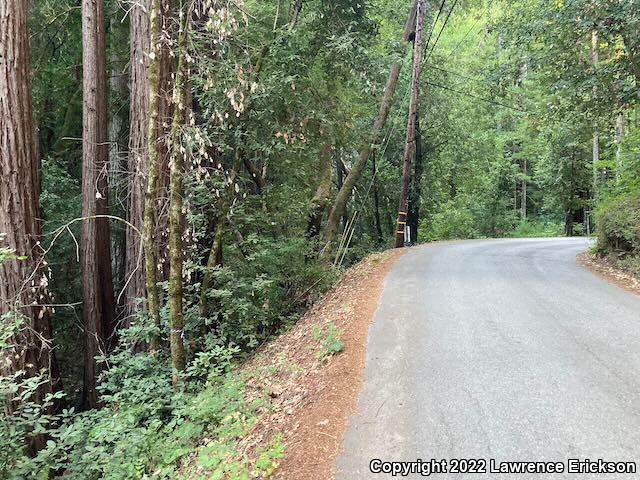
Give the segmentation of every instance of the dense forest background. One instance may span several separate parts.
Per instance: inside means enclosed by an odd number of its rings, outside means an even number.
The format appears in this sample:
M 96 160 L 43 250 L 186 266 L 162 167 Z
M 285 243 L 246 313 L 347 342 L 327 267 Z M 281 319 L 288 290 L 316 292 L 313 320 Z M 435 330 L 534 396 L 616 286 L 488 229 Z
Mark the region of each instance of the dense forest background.
M 3 478 L 140 478 L 150 473 L 171 478 L 199 438 L 213 437 L 219 478 L 244 478 L 245 459 L 232 462 L 229 444 L 252 407 L 243 403 L 241 380 L 232 373 L 235 363 L 294 322 L 332 282 L 341 269 L 371 252 L 394 245 L 415 63 L 412 5 L 425 3 L 419 98 L 407 215 L 411 243 L 448 239 L 515 236 L 598 235 L 597 251 L 640 276 L 640 130 L 638 121 L 640 72 L 640 4 L 634 0 L 447 0 L 412 2 L 408 0 L 32 0 L 3 0 L 0 6 L 0 230 L 5 238 L 0 253 L 2 307 L 0 389 L 6 412 L 0 424 L 0 473 Z M 265 449 L 264 472 L 274 445 Z

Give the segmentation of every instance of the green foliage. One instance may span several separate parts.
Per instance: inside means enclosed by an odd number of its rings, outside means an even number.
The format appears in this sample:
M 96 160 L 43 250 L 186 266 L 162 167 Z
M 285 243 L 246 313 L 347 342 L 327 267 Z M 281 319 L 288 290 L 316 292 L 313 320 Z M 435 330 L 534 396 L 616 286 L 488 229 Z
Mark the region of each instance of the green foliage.
M 121 347 L 107 359 L 109 368 L 103 376 L 100 386 L 104 408 L 75 414 L 69 411 L 60 416 L 47 415 L 44 410 L 63 394 L 50 395 L 40 405 L 30 401 L 40 379 L 36 377 L 27 379 L 18 374 L 13 377 L 0 379 L 0 393 L 20 396 L 21 406 L 11 417 L 6 417 L 0 425 L 0 472 L 9 475 L 2 478 L 47 478 L 47 472 L 62 471 L 61 479 L 128 479 L 144 478 L 152 474 L 157 478 L 178 478 L 180 468 L 204 437 L 211 438 L 198 456 L 200 464 L 206 456 L 206 466 L 213 471 L 226 472 L 229 458 L 237 455 L 234 450 L 235 440 L 246 432 L 254 420 L 258 402 L 249 403 L 245 400 L 243 380 L 233 373 L 221 374 L 220 366 L 209 375 L 209 379 L 194 390 L 174 391 L 171 384 L 171 371 L 167 359 L 143 353 L 134 353 L 131 332 L 123 331 Z M 24 444 L 22 436 L 46 433 L 50 438 L 45 447 L 33 458 L 28 458 L 24 450 L 14 446 Z M 278 457 L 280 451 L 277 442 L 259 456 L 265 471 L 269 471 L 269 462 Z M 217 357 L 229 359 L 235 354 L 233 350 L 225 354 L 218 348 Z M 247 470 L 248 460 L 239 458 L 235 464 Z M 203 363 L 200 358 L 197 362 L 201 368 Z M 190 365 L 192 372 L 199 367 Z
M 313 339 L 320 342 L 320 348 L 315 353 L 316 360 L 323 360 L 330 356 L 338 353 L 342 351 L 344 347 L 344 343 L 341 337 L 341 333 L 336 325 L 332 322 L 325 327 L 319 325 L 315 325 L 313 331 Z
M 510 234 L 510 236 L 518 238 L 527 237 L 555 237 L 563 235 L 563 225 L 557 222 L 534 220 L 525 220 L 518 225 Z
M 461 201 L 459 196 L 456 200 L 453 199 L 442 205 L 440 210 L 432 215 L 430 230 L 425 232 L 421 232 L 421 238 L 431 240 L 442 240 L 468 238 L 476 238 L 478 234 L 474 227 L 474 219 L 471 211 L 467 205 L 460 205 Z
M 31 459 L 27 447 L 36 437 L 48 438 L 47 447 L 53 445 L 58 437 L 57 424 L 70 416 L 73 412 L 64 411 L 59 415 L 52 414 L 54 405 L 64 396 L 62 392 L 48 393 L 42 398 L 40 386 L 47 381 L 48 372 L 44 371 L 28 377 L 25 371 L 18 371 L 10 375 L 0 375 L 0 404 L 5 405 L 11 404 L 11 413 L 6 411 L 0 421 L 0 477 L 10 479 L 35 478 L 46 478 L 46 463 L 40 459 Z M 6 358 L 14 353 L 12 340 L 23 327 L 24 320 L 18 315 L 8 314 L 0 318 L 0 358 Z
M 622 257 L 629 255 L 634 256 L 640 255 L 640 194 L 615 196 L 606 200 L 601 204 L 597 214 L 598 236 L 598 250 L 604 254 L 612 254 Z

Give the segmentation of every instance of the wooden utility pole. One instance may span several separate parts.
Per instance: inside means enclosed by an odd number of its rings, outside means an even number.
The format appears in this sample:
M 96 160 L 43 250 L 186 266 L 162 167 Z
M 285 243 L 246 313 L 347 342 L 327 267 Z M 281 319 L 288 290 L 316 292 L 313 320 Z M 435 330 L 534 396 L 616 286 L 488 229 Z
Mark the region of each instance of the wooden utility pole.
M 395 244 L 396 248 L 404 247 L 405 241 L 405 231 L 407 219 L 408 205 L 408 197 L 411 178 L 411 160 L 414 154 L 416 145 L 416 125 L 419 101 L 419 85 L 423 52 L 422 41 L 426 8 L 426 0 L 418 0 L 416 4 L 416 32 L 415 32 L 410 101 L 403 164 L 403 171 L 399 205 L 399 209 L 396 230 L 396 240 Z

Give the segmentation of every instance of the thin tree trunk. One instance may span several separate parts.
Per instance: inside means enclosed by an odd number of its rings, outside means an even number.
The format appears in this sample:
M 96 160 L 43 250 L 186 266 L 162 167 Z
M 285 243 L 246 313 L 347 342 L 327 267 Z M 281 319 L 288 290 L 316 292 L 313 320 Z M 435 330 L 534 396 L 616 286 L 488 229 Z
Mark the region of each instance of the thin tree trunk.
M 0 5 L 0 172 L 0 230 L 5 236 L 0 239 L 1 246 L 13 249 L 22 260 L 15 259 L 0 262 L 0 316 L 2 322 L 22 321 L 22 327 L 9 342 L 14 347 L 0 351 L 0 376 L 10 376 L 22 370 L 28 378 L 45 372 L 46 379 L 37 388 L 34 401 L 40 404 L 46 395 L 59 388 L 58 370 L 52 344 L 50 309 L 43 305 L 48 303 L 48 274 L 42 260 L 42 249 L 38 243 L 41 232 L 39 201 L 38 161 L 35 141 L 29 63 L 29 38 L 27 28 L 27 2 L 20 0 L 1 0 Z M 29 450 L 34 453 L 44 446 L 45 437 L 36 435 L 30 443 Z M 4 408 L 5 414 L 10 414 L 15 408 L 14 398 L 6 397 Z
M 202 317 L 207 318 L 210 316 L 210 303 L 207 295 L 213 284 L 213 270 L 218 266 L 222 265 L 223 259 L 223 243 L 225 230 L 229 221 L 228 217 L 236 192 L 236 181 L 241 162 L 239 151 L 235 157 L 232 169 L 230 173 L 224 198 L 217 219 L 213 243 L 208 257 L 207 266 L 203 277 L 200 300 L 200 312 Z
M 416 135 L 415 134 L 418 109 L 419 95 L 419 86 L 423 53 L 422 42 L 423 31 L 426 6 L 425 0 L 418 0 L 417 5 L 417 20 L 415 37 L 411 86 L 411 94 L 407 127 L 403 165 L 403 171 L 400 195 L 398 216 L 396 228 L 396 239 L 395 244 L 396 248 L 403 247 L 405 242 L 405 231 L 408 209 L 408 198 L 411 175 L 411 159 L 415 152 Z
M 616 155 L 616 180 L 619 181 L 621 173 L 624 167 L 623 163 L 622 154 L 622 144 L 624 139 L 625 133 L 625 117 L 623 112 L 619 112 L 616 117 L 615 133 Z
M 322 220 L 330 199 L 331 192 L 332 170 L 332 147 L 331 143 L 327 141 L 322 145 L 320 153 L 320 167 L 319 172 L 320 182 L 312 200 L 307 225 L 306 237 L 310 239 L 318 236 L 320 232 Z
M 169 220 L 169 259 L 170 263 L 169 282 L 169 296 L 168 303 L 169 307 L 170 343 L 174 386 L 178 385 L 181 372 L 185 369 L 186 357 L 183 339 L 184 333 L 183 298 L 183 238 L 184 225 L 183 208 L 185 155 L 182 140 L 182 129 L 186 122 L 185 114 L 187 109 L 185 88 L 187 80 L 187 40 L 190 9 L 180 9 L 180 23 L 177 48 L 178 62 L 174 91 L 174 112 L 171 130 L 170 163 L 170 197 Z
M 159 337 L 160 321 L 157 270 L 155 231 L 155 208 L 157 199 L 159 127 L 158 122 L 159 82 L 158 74 L 161 50 L 161 24 L 162 14 L 159 0 L 151 0 L 149 16 L 150 28 L 150 48 L 148 76 L 149 95 L 148 99 L 147 150 L 147 182 L 144 205 L 143 236 L 145 263 L 145 281 L 147 296 L 147 305 L 150 323 L 155 326 L 156 331 L 150 339 L 150 347 L 152 351 L 159 349 Z
M 107 114 L 104 4 L 102 0 L 82 0 L 83 32 L 83 162 L 82 185 L 82 214 L 85 219 L 82 230 L 81 259 L 83 270 L 83 315 L 86 341 L 84 387 L 84 404 L 88 407 L 95 407 L 98 402 L 96 387 L 97 378 L 103 366 L 96 361 L 95 356 L 105 354 L 113 340 L 115 315 L 115 302 L 112 281 L 109 221 L 105 218 L 94 218 L 95 216 L 108 214 L 107 162 L 108 156 L 107 131 Z
M 521 187 L 521 220 L 524 222 L 527 218 L 527 177 L 528 171 L 527 159 L 523 159 L 523 175 Z

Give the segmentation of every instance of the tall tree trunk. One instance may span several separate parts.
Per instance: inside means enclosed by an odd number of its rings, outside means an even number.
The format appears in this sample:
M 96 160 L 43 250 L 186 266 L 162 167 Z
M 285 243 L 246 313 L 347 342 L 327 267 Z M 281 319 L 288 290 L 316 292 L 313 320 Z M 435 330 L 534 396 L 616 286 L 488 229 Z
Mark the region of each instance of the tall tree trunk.
M 157 286 L 158 279 L 166 280 L 164 264 L 168 266 L 166 255 L 168 219 L 168 150 L 167 143 L 172 113 L 171 98 L 173 63 L 167 41 L 170 34 L 170 23 L 173 13 L 173 1 L 142 0 L 134 5 L 131 12 L 131 74 L 130 141 L 129 168 L 131 176 L 130 185 L 129 222 L 139 231 L 129 228 L 128 237 L 127 278 L 130 278 L 128 297 L 128 315 L 133 314 L 136 308 L 135 298 L 145 298 L 150 322 L 159 327 L 160 296 Z M 150 347 L 153 351 L 159 347 L 158 335 L 151 337 Z M 138 232 L 142 233 L 142 246 L 140 237 Z M 152 252 L 147 257 L 144 252 Z
M 129 60 L 124 48 L 114 42 L 111 46 L 109 60 L 109 89 L 113 94 L 110 100 L 110 111 L 114 113 L 108 118 L 108 142 L 109 146 L 108 175 L 108 183 L 111 187 L 111 194 L 114 199 L 126 198 L 127 178 L 121 173 L 127 169 L 128 121 L 128 113 L 124 107 L 129 101 Z M 114 283 L 118 290 L 125 284 L 127 255 L 126 240 L 126 232 L 116 230 L 112 236 L 113 275 Z M 120 12 L 113 12 L 109 22 L 109 37 L 124 40 L 128 39 L 129 32 L 128 17 L 123 21 Z M 124 204 L 118 200 L 115 204 L 118 215 L 125 216 L 126 208 L 119 206 Z M 117 314 L 119 323 L 124 320 L 122 305 L 118 305 Z
M 328 205 L 331 193 L 332 165 L 332 147 L 331 143 L 327 141 L 322 145 L 320 153 L 320 167 L 319 172 L 320 182 L 312 200 L 307 225 L 306 237 L 310 239 L 319 236 L 321 225 L 324 213 Z
M 419 119 L 419 111 L 416 118 L 416 141 L 414 163 L 414 169 L 410 186 L 407 225 L 409 228 L 411 240 L 412 243 L 418 243 L 418 231 L 420 218 L 421 198 L 421 191 L 424 160 L 423 157 L 422 140 Z
M 103 367 L 94 359 L 98 355 L 105 354 L 113 340 L 115 315 L 115 304 L 111 266 L 110 231 L 108 219 L 95 217 L 108 214 L 107 164 L 108 155 L 107 132 L 107 107 L 104 5 L 102 0 L 82 0 L 83 34 L 83 139 L 82 214 L 85 219 L 82 230 L 81 261 L 83 269 L 83 314 L 86 342 L 84 384 L 84 402 L 86 407 L 95 407 L 98 403 L 96 380 Z
M 158 92 L 159 96 L 158 111 L 158 137 L 156 141 L 158 158 L 158 177 L 156 211 L 156 233 L 155 237 L 156 249 L 156 258 L 159 264 L 160 280 L 167 281 L 169 276 L 168 244 L 169 240 L 169 211 L 170 195 L 169 191 L 170 175 L 170 161 L 169 146 L 174 108 L 173 99 L 176 68 L 176 58 L 171 44 L 174 34 L 176 19 L 176 0 L 161 0 L 162 19 L 160 61 L 158 67 Z
M 527 185 L 528 163 L 526 157 L 523 161 L 523 176 L 521 184 L 521 220 L 524 222 L 527 218 Z
M 180 23 L 177 48 L 178 62 L 174 91 L 174 110 L 171 130 L 170 161 L 170 198 L 169 221 L 169 259 L 170 263 L 169 284 L 169 308 L 170 340 L 174 387 L 178 385 L 180 378 L 180 373 L 185 369 L 186 357 L 183 339 L 184 333 L 183 296 L 183 243 L 182 239 L 184 228 L 183 208 L 185 155 L 182 140 L 182 130 L 186 121 L 185 115 L 187 110 L 185 88 L 187 80 L 187 40 L 190 9 L 186 8 L 180 11 Z
M 416 25 L 411 85 L 411 94 L 409 108 L 403 165 L 403 171 L 400 195 L 398 216 L 396 228 L 396 239 L 395 244 L 396 248 L 403 247 L 405 242 L 405 229 L 408 211 L 408 198 L 411 175 L 411 161 L 412 157 L 415 153 L 416 139 L 416 124 L 418 111 L 419 93 L 419 86 L 423 53 L 422 42 L 423 31 L 426 8 L 426 4 L 425 0 L 418 0 L 417 4 Z
M 155 326 L 156 331 L 150 339 L 150 348 L 153 352 L 159 348 L 159 335 L 160 323 L 158 283 L 158 263 L 156 257 L 155 224 L 155 210 L 157 198 L 158 171 L 159 167 L 158 154 L 159 132 L 160 126 L 158 122 L 159 114 L 159 69 L 161 58 L 161 42 L 162 14 L 159 0 L 151 0 L 149 15 L 150 41 L 150 49 L 148 71 L 148 117 L 146 142 L 147 140 L 147 182 L 144 200 L 143 237 L 145 264 L 145 281 L 147 296 L 147 306 L 150 323 Z
M 131 76 L 129 150 L 128 165 L 130 177 L 129 188 L 128 220 L 135 229 L 127 227 L 127 261 L 125 278 L 128 280 L 126 296 L 128 317 L 134 315 L 137 307 L 136 299 L 145 298 L 145 272 L 142 260 L 143 254 L 139 234 L 143 229 L 145 182 L 148 159 L 147 152 L 148 119 L 149 111 L 149 95 L 148 66 L 150 47 L 150 29 L 149 18 L 150 0 L 140 0 L 132 5 L 130 15 L 130 52 Z
M 10 341 L 12 348 L 0 351 L 0 375 L 7 376 L 22 371 L 30 378 L 47 371 L 47 379 L 38 386 L 34 400 L 41 403 L 45 395 L 59 388 L 57 366 L 52 344 L 52 337 L 47 295 L 47 272 L 43 267 L 42 250 L 38 242 L 41 232 L 39 201 L 38 161 L 35 142 L 29 64 L 29 38 L 27 28 L 27 3 L 23 0 L 1 0 L 0 5 L 0 172 L 0 231 L 4 236 L 0 241 L 2 245 L 14 250 L 17 255 L 24 258 L 0 262 L 0 316 L 3 322 L 23 321 L 22 326 Z M 37 435 L 29 446 L 32 453 L 41 448 L 45 439 Z M 10 414 L 14 408 L 13 399 L 7 398 L 4 407 L 5 414 Z

